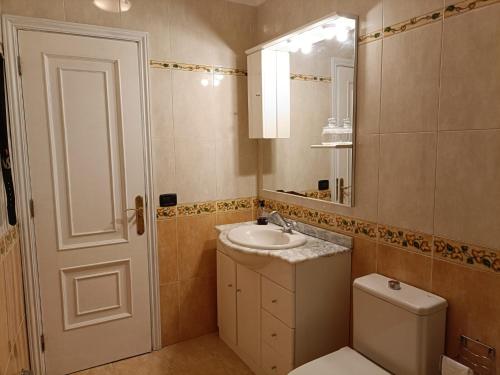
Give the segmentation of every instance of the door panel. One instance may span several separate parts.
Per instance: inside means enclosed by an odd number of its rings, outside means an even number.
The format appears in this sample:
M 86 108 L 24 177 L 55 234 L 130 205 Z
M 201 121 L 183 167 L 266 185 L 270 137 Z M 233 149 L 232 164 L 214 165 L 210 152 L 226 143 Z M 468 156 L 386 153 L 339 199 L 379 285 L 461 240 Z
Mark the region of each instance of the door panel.
M 147 236 L 138 234 L 135 211 L 124 211 L 135 206 L 135 197 L 145 195 L 144 151 L 142 142 L 144 110 L 142 103 L 138 46 L 133 42 L 63 34 L 22 30 L 18 32 L 19 51 L 23 67 L 22 83 L 32 191 L 35 208 L 34 222 L 41 294 L 42 320 L 46 346 L 45 357 L 47 375 L 65 374 L 151 351 L 151 326 L 149 288 Z
M 238 345 L 256 364 L 260 364 L 260 275 L 237 263 L 237 336 Z
M 51 164 L 54 175 L 56 214 L 59 250 L 71 249 L 126 241 L 128 236 L 127 230 L 124 199 L 126 195 L 124 177 L 122 123 L 120 119 L 121 110 L 120 106 L 119 61 L 110 61 L 72 57 L 46 55 L 44 56 L 45 80 L 47 87 Z

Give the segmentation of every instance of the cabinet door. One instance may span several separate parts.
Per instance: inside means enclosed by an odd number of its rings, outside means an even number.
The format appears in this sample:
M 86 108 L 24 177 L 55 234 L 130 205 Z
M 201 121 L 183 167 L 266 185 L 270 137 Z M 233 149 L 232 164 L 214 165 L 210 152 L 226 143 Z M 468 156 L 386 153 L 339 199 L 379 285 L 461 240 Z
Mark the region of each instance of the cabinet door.
M 219 332 L 222 337 L 234 344 L 237 342 L 236 337 L 236 265 L 234 261 L 220 252 L 217 252 L 217 281 L 218 285 L 217 289 L 218 309 L 218 320 Z
M 237 321 L 238 345 L 242 351 L 246 354 L 258 365 L 260 361 L 260 275 L 237 263 Z

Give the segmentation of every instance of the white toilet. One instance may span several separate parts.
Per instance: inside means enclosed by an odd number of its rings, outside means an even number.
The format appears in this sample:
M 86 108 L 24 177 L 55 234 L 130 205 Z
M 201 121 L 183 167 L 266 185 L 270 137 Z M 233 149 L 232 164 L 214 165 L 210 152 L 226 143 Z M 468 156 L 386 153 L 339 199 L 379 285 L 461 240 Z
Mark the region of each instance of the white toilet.
M 406 284 L 396 282 L 379 274 L 371 274 L 355 280 L 353 286 L 353 349 L 346 347 L 305 364 L 290 372 L 289 375 L 379 375 L 392 373 L 399 375 L 428 375 L 439 374 L 440 357 L 444 350 L 446 310 L 447 304 L 445 299 L 425 291 Z

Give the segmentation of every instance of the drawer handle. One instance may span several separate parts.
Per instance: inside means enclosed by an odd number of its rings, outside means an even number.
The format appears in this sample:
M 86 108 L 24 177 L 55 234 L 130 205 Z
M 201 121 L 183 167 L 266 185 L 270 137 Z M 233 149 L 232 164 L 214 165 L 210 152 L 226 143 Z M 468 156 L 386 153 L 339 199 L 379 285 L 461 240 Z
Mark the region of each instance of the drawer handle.
M 277 334 L 276 333 L 272 333 L 271 336 L 272 337 L 277 337 Z
M 273 366 L 272 365 L 271 370 L 276 370 L 277 368 L 277 366 Z
M 229 284 L 226 286 L 231 288 L 233 285 L 231 284 Z
M 270 302 L 275 303 L 277 303 L 278 300 L 276 299 L 274 299 Z
M 240 289 L 236 289 L 236 292 L 239 293 L 243 290 Z

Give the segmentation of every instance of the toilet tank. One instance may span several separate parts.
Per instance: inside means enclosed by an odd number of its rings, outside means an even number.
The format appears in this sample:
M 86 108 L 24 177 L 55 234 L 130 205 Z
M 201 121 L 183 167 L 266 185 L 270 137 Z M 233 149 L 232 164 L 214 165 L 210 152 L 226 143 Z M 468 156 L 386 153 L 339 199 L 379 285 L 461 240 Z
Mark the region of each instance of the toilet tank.
M 389 287 L 389 278 L 378 274 L 371 274 L 355 279 L 353 286 L 353 346 L 357 351 L 392 373 L 404 375 L 424 375 L 439 374 L 439 366 L 440 356 L 444 351 L 446 312 L 447 304 L 445 299 L 433 294 L 400 282 L 401 289 L 396 290 Z

